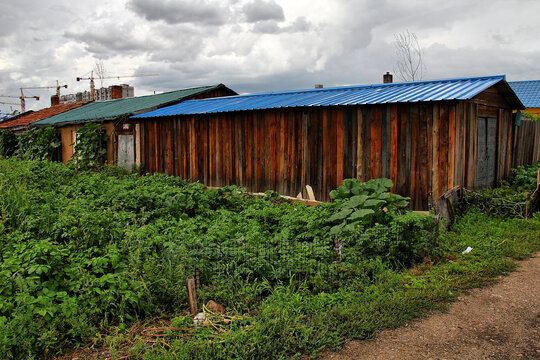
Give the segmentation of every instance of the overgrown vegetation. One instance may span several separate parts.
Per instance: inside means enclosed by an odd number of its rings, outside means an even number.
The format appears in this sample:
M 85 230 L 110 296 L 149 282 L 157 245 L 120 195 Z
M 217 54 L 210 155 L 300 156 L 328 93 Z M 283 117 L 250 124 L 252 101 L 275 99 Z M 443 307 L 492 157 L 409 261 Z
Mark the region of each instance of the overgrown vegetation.
M 74 147 L 74 153 L 70 161 L 73 165 L 74 164 L 80 169 L 88 170 L 89 169 L 96 169 L 104 165 L 106 161 L 107 147 L 108 136 L 99 123 L 87 123 L 77 130 L 76 141 L 72 144 Z
M 60 156 L 60 149 L 61 145 L 60 136 L 57 130 L 51 126 L 40 128 L 30 128 L 17 137 L 18 143 L 15 154 L 19 159 L 26 160 L 58 160 Z
M 540 114 L 536 114 L 531 112 L 526 112 L 526 111 L 522 113 L 523 118 L 527 120 L 540 121 Z
M 540 162 L 527 166 L 521 166 L 516 169 L 512 169 L 512 174 L 500 187 L 496 188 L 479 191 L 471 191 L 467 193 L 463 203 L 464 210 L 473 207 L 488 214 L 504 218 L 510 217 L 525 218 L 527 210 L 531 213 L 538 210 L 540 205 L 538 199 L 540 194 L 534 194 L 537 184 L 537 175 L 540 168 Z M 530 198 L 532 194 L 532 201 L 527 203 L 527 192 Z
M 17 144 L 17 139 L 13 132 L 9 130 L 0 130 L 0 156 L 5 158 L 10 157 L 14 154 Z
M 403 209 L 407 199 L 386 192 L 392 184 L 385 178 L 364 184 L 350 179 L 332 194 L 336 202 L 315 207 L 289 203 L 276 196 L 254 197 L 237 187 L 212 189 L 163 175 L 137 176 L 113 167 L 97 172 L 80 171 L 53 162 L 0 160 L 0 358 L 48 358 L 65 348 L 89 345 L 106 346 L 118 358 L 133 354 L 143 359 L 274 359 L 316 355 L 322 348 L 340 348 L 345 338 L 362 339 L 372 337 L 377 329 L 399 325 L 453 299 L 459 291 L 491 281 L 494 276 L 507 273 L 516 266 L 509 258 L 521 259 L 540 249 L 540 217 L 537 213 L 529 221 L 495 219 L 472 208 L 456 221 L 454 232 L 444 234 L 435 242 L 432 218 Z M 186 276 L 192 274 L 198 267 L 202 286 L 198 293 L 200 305 L 212 299 L 226 307 L 226 315 L 206 310 L 207 322 L 199 328 L 192 327 L 192 318 L 184 313 L 187 307 Z M 460 253 L 469 245 L 475 250 L 465 255 Z M 144 325 L 155 329 L 140 332 Z

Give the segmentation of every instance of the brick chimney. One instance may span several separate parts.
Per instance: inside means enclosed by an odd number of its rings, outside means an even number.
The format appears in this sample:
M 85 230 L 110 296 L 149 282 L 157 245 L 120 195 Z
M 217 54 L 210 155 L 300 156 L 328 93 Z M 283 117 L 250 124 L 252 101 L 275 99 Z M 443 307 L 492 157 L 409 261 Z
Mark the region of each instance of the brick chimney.
M 315 84 L 314 88 L 316 89 L 320 89 L 323 88 L 323 84 Z
M 391 75 L 388 71 L 386 74 L 383 74 L 383 83 L 391 83 L 393 82 L 393 78 L 392 73 Z
M 121 99 L 123 96 L 122 86 L 118 85 L 112 85 L 114 86 L 110 86 L 111 92 L 111 98 L 114 99 Z
M 51 98 L 51 107 L 52 107 L 56 106 L 60 104 L 60 100 L 58 96 L 56 95 L 52 95 Z

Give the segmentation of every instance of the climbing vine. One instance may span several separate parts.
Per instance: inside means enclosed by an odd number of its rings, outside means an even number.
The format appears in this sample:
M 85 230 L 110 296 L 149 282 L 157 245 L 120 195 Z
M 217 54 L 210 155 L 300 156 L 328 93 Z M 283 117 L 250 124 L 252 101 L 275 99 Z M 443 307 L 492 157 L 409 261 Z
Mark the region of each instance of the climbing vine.
M 106 147 L 107 145 L 108 136 L 100 124 L 94 123 L 87 123 L 78 130 L 75 141 L 72 145 L 74 146 L 74 153 L 70 161 L 72 164 L 76 164 L 77 167 L 81 169 L 95 169 L 100 167 L 105 163 L 107 151 Z
M 47 160 L 52 161 L 59 160 L 60 156 L 60 152 L 61 142 L 59 133 L 56 128 L 50 126 L 42 128 L 32 128 L 27 130 L 18 136 L 18 144 L 16 152 L 17 157 L 23 160 Z

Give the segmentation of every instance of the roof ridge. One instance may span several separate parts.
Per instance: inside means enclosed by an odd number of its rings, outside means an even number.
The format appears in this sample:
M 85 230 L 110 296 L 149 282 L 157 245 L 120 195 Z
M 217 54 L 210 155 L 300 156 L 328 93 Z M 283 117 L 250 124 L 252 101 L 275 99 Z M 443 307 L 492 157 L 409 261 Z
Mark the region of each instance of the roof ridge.
M 188 100 L 178 104 L 163 108 L 147 113 L 134 116 L 133 118 L 142 118 L 166 116 L 258 110 L 277 108 L 304 107 L 360 105 L 433 101 L 460 100 L 470 99 L 486 89 L 497 84 L 502 84 L 510 102 L 518 108 L 524 107 L 521 102 L 506 82 L 506 75 L 428 80 L 412 82 L 345 86 L 302 90 L 295 90 L 249 94 L 205 99 Z
M 410 86 L 424 84 L 457 82 L 459 81 L 484 80 L 494 80 L 498 78 L 502 80 L 506 79 L 506 75 L 494 75 L 492 76 L 486 76 L 462 78 L 457 78 L 439 79 L 415 81 L 411 82 L 389 83 L 370 84 L 360 85 L 353 85 L 335 86 L 324 88 L 315 88 L 291 90 L 256 93 L 233 95 L 232 97 L 238 98 L 240 97 L 245 98 L 263 96 L 282 95 L 315 92 L 327 92 L 329 91 L 353 89 L 388 87 L 397 86 Z M 209 101 L 216 100 L 216 98 L 209 98 L 205 99 L 198 99 L 195 101 Z M 187 100 L 191 102 L 196 100 Z

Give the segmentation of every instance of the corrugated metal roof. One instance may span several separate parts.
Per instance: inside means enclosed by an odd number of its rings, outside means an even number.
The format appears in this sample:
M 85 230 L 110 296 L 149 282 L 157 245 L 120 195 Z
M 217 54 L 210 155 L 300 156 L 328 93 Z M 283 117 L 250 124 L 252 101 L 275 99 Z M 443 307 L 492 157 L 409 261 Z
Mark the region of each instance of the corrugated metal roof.
M 45 118 L 48 118 L 53 116 L 82 106 L 89 102 L 87 101 L 83 102 L 76 102 L 56 105 L 36 111 L 29 112 L 15 118 L 7 120 L 1 123 L 0 124 L 0 128 L 11 128 L 9 129 L 21 128 L 29 125 Z
M 199 114 L 279 108 L 376 104 L 392 103 L 470 99 L 484 90 L 502 81 L 506 84 L 504 75 L 496 76 L 413 82 L 340 87 L 264 93 L 198 100 L 191 100 L 136 116 L 133 118 L 142 118 L 181 115 Z M 517 107 L 523 106 L 519 100 L 507 85 L 506 93 Z
M 41 125 L 71 123 L 111 119 L 122 116 L 135 114 L 142 111 L 149 110 L 156 107 L 207 91 L 216 89 L 225 86 L 221 84 L 191 88 L 151 95 L 105 101 L 98 101 L 90 103 L 78 108 L 34 123 L 34 125 Z
M 507 82 L 514 91 L 524 105 L 528 108 L 540 108 L 540 80 L 533 80 L 529 81 L 523 81 Z

